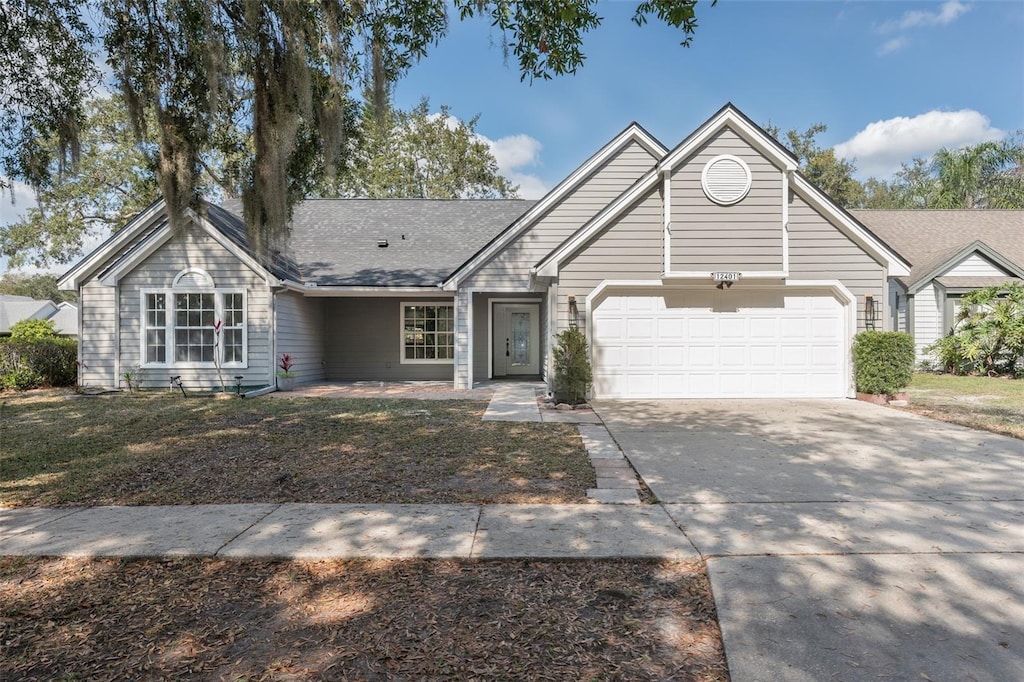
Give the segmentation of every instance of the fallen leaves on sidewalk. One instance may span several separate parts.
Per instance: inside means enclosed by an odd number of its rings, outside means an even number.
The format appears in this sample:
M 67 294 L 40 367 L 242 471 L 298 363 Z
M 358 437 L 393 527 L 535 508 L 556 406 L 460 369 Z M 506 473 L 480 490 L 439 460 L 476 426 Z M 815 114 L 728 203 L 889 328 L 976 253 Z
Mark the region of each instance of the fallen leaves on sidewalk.
M 701 564 L 649 561 L 416 561 L 232 562 L 209 560 L 24 559 L 4 558 L 0 562 L 0 664 L 5 679 L 132 679 L 287 680 L 532 679 L 728 680 L 728 676 L 708 581 Z

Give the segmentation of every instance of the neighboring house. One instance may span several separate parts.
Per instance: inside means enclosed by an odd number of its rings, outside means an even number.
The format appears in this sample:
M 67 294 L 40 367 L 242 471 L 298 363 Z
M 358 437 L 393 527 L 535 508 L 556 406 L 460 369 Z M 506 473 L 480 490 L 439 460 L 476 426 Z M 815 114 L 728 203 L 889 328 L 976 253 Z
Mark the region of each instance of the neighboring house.
M 57 334 L 64 336 L 76 336 L 78 327 L 77 308 L 74 304 L 64 302 L 57 304 L 48 300 L 39 300 L 24 296 L 5 294 L 0 294 L 0 336 L 10 336 L 11 327 L 18 322 L 28 319 L 52 320 Z
M 246 385 L 273 384 L 276 358 L 291 353 L 300 380 L 446 380 L 461 389 L 492 378 L 523 377 L 551 379 L 551 353 L 557 333 L 578 324 L 590 339 L 596 397 L 840 397 L 852 395 L 850 347 L 855 332 L 886 323 L 888 278 L 910 276 L 909 263 L 798 173 L 796 157 L 730 104 L 725 106 L 675 148 L 667 149 L 636 123 L 628 126 L 539 201 L 311 200 L 296 206 L 289 247 L 271 263 L 259 262 L 247 244 L 244 225 L 232 206 L 206 208 L 181 235 L 170 230 L 162 202 L 155 203 L 61 277 L 61 287 L 78 291 L 81 305 L 81 384 L 115 385 L 123 370 L 139 365 L 144 386 L 164 386 L 176 374 L 189 386 L 215 386 L 215 353 L 228 375 L 241 375 Z M 224 324 L 220 343 L 213 328 L 218 319 Z
M 890 278 L 888 298 L 889 316 L 887 328 L 899 331 L 909 331 L 914 335 L 918 361 L 928 362 L 932 359 L 924 350 L 952 328 L 962 295 L 972 290 L 1024 279 L 1024 210 L 860 210 L 852 213 L 912 265 L 909 276 Z

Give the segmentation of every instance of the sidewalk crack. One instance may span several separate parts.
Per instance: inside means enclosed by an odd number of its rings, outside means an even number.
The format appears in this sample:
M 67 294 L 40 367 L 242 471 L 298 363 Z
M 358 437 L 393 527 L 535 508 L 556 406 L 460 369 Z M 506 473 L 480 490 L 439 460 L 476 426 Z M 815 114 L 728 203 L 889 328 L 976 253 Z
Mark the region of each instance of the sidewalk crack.
M 267 517 L 281 508 L 284 504 L 276 504 L 268 511 L 232 537 L 220 546 L 212 555 L 213 557 L 217 557 L 224 549 L 240 537 L 267 518 Z

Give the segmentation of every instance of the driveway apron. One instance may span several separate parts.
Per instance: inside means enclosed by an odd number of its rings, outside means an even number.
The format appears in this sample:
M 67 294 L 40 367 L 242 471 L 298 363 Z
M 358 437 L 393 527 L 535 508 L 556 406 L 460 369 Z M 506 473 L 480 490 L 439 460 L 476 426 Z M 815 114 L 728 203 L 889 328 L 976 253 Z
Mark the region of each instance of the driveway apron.
M 733 680 L 1024 680 L 1024 518 L 1024 442 L 854 401 L 599 401 L 594 405 L 617 443 L 662 504 L 707 560 Z

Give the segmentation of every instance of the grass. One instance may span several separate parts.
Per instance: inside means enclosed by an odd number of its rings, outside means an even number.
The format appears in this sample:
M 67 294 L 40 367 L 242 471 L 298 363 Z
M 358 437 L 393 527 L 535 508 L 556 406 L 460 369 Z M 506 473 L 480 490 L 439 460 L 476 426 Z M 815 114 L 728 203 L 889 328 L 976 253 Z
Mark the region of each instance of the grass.
M 366 680 L 454 679 L 729 680 L 708 580 L 701 564 L 646 561 L 559 562 L 555 561 L 389 561 L 237 562 L 191 559 L 166 560 L 0 559 L 0 664 L 5 680 L 39 679 Z
M 995 377 L 959 376 L 946 374 L 916 373 L 907 391 L 910 401 L 909 410 L 922 415 L 948 422 L 1024 439 L 1024 380 Z
M 595 485 L 594 473 L 575 428 L 563 424 L 481 422 L 486 402 L 359 399 L 211 399 L 166 393 L 81 397 L 62 390 L 0 395 L 0 505 L 14 506 L 191 504 L 266 502 L 383 503 L 584 503 L 586 489 Z

